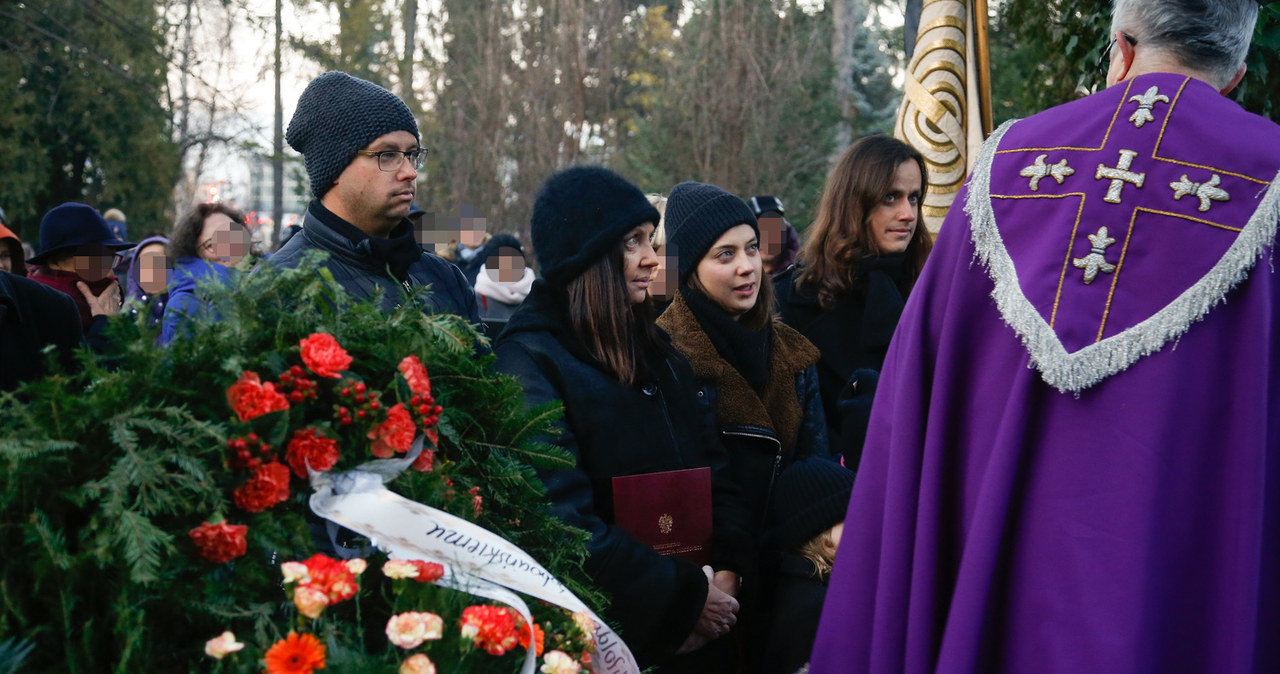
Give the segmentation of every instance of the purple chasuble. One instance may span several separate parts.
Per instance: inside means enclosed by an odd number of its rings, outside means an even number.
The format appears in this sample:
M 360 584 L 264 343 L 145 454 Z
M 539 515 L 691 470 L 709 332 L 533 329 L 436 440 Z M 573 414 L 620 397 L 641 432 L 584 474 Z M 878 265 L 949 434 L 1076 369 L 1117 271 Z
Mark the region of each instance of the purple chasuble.
M 1280 208 L 1280 126 L 1245 111 L 1200 80 L 1152 73 L 1002 128 L 987 141 L 908 303 L 887 356 L 812 659 L 811 674 L 1009 672 L 1047 674 L 1180 672 L 1233 673 L 1280 671 L 1280 279 L 1272 261 Z

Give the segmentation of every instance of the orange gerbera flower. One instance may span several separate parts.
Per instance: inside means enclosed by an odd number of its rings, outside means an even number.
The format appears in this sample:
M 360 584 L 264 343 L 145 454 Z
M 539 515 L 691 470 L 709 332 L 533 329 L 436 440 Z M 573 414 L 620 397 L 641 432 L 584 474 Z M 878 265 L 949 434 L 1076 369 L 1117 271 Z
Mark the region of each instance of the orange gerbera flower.
M 290 632 L 286 638 L 279 641 L 268 650 L 265 656 L 268 674 L 310 674 L 315 670 L 325 668 L 325 648 L 314 635 Z

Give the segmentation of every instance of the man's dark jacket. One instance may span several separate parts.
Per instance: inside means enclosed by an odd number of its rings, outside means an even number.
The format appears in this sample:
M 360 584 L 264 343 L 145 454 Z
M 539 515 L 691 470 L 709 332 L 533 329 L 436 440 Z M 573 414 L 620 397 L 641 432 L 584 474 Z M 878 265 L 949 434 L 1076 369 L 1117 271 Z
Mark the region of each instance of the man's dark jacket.
M 83 332 L 79 312 L 73 300 L 65 294 L 29 279 L 0 271 L 0 390 L 14 390 L 20 383 L 35 379 L 43 375 L 46 369 L 46 359 L 41 350 L 51 344 L 57 346 L 59 359 L 66 370 L 74 367 L 74 349 L 81 344 Z
M 390 312 L 399 302 L 402 290 L 410 291 L 420 286 L 430 286 L 430 293 L 423 298 L 430 313 L 447 313 L 462 316 L 474 325 L 481 326 L 477 303 L 472 289 L 458 268 L 434 254 L 422 252 L 413 237 L 411 224 L 406 218 L 393 231 L 389 239 L 378 239 L 371 237 L 326 209 L 319 201 L 313 201 L 308 208 L 301 232 L 291 238 L 270 259 L 271 264 L 286 268 L 296 267 L 306 251 L 317 250 L 329 253 L 328 259 L 321 264 L 333 274 L 338 284 L 354 297 L 361 300 L 373 297 L 377 288 L 383 288 L 382 309 Z

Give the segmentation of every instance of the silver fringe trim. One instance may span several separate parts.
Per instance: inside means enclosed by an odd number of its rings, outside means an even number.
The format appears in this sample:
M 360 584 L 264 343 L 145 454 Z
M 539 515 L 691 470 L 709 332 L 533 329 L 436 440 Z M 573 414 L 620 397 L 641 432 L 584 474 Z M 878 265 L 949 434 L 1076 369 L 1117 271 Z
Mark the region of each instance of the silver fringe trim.
M 992 296 L 1003 319 L 1016 332 L 1044 381 L 1060 391 L 1078 393 L 1127 368 L 1140 358 L 1157 352 L 1186 333 L 1194 323 L 1201 321 L 1215 305 L 1225 301 L 1227 294 L 1245 279 L 1263 254 L 1274 245 L 1280 213 L 1280 171 L 1274 178 L 1254 213 L 1227 251 L 1208 273 L 1162 309 L 1143 321 L 1117 334 L 1072 353 L 1067 352 L 1052 329 L 1021 291 L 1014 266 L 996 226 L 990 193 L 990 174 L 995 152 L 1002 137 L 1016 120 L 1010 120 L 997 129 L 984 144 L 976 160 L 964 209 L 970 219 L 972 239 L 979 259 L 986 268 L 995 285 Z

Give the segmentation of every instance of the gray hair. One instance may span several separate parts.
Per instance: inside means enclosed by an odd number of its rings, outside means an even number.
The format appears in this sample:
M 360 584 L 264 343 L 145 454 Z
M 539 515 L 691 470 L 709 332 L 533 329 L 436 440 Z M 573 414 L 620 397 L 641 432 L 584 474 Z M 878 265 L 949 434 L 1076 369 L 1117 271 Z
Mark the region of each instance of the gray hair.
M 1141 44 L 1166 52 L 1176 58 L 1183 66 L 1211 77 L 1213 86 L 1223 87 L 1229 84 L 1237 69 L 1244 63 L 1257 19 L 1259 3 L 1255 0 L 1115 0 L 1111 32 L 1125 31 L 1134 35 Z

